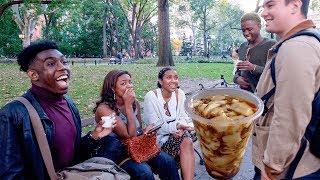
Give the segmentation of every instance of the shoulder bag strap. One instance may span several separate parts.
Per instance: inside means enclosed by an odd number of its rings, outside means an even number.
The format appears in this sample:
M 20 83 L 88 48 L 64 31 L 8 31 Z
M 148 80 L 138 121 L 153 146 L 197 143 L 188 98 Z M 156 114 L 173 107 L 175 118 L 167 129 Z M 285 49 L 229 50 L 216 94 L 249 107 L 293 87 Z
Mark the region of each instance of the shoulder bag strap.
M 51 180 L 55 180 L 58 179 L 55 171 L 50 150 L 48 143 L 43 126 L 40 120 L 40 118 L 34 107 L 32 105 L 26 98 L 22 97 L 17 97 L 16 100 L 22 103 L 27 108 L 36 137 L 41 153 L 43 159 L 45 164 L 46 168 Z

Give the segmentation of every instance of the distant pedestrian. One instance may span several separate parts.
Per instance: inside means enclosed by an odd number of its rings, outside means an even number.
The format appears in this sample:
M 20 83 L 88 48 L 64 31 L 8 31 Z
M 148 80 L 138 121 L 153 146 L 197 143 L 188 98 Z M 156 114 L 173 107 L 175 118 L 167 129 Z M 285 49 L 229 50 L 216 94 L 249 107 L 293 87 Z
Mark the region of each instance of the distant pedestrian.
M 122 64 L 123 55 L 121 51 L 119 51 L 116 56 L 116 57 L 119 61 L 119 64 Z

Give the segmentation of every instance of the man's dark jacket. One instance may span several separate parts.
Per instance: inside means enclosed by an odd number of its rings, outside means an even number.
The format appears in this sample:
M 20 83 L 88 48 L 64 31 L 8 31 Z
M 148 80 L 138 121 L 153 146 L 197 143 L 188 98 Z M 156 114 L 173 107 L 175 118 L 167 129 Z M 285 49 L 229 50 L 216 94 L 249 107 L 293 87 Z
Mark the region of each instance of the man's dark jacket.
M 12 101 L 3 107 L 0 111 L 0 179 L 49 179 L 36 139 L 32 126 L 28 112 L 24 105 L 20 102 L 16 101 Z M 64 96 L 72 113 L 77 132 L 74 144 L 75 150 L 73 164 L 77 163 L 87 158 L 88 158 L 88 148 L 92 145 L 92 141 L 88 135 L 82 138 L 81 137 L 81 119 L 78 110 L 72 100 L 66 96 Z M 50 148 L 50 150 L 53 146 L 53 138 L 54 136 L 53 123 L 47 116 L 37 100 L 30 90 L 23 95 L 23 97 L 27 98 L 34 107 L 38 113 L 43 125 Z

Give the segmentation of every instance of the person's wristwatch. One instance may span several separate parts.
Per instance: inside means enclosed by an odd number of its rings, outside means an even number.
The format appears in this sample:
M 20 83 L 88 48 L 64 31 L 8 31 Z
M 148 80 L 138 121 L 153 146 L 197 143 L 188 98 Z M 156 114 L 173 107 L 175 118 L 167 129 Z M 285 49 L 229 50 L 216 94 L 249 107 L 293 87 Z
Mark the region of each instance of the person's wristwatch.
M 255 70 L 257 65 L 253 65 L 254 67 L 252 71 L 249 72 L 253 73 Z

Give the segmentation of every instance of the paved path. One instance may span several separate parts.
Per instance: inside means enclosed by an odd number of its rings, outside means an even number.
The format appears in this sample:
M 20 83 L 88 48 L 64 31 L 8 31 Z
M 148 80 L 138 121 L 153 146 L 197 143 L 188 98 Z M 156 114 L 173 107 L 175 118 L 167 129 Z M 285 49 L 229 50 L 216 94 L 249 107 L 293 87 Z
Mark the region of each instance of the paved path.
M 215 86 L 216 84 L 220 84 L 220 80 L 216 81 L 209 79 L 204 78 L 200 79 L 185 79 L 180 82 L 180 86 L 183 91 L 188 95 L 189 95 L 196 91 L 200 89 L 200 88 L 199 84 L 203 84 L 204 88 L 209 88 Z M 251 138 L 247 147 L 246 152 L 242 161 L 239 173 L 232 179 L 237 180 L 248 180 L 253 178 L 254 174 L 254 170 L 253 166 L 251 162 L 251 149 L 252 147 Z M 200 165 L 199 162 L 199 158 L 196 154 L 196 164 L 195 171 L 196 175 L 194 179 L 197 180 L 202 180 L 213 179 L 207 172 L 204 165 Z M 195 148 L 201 152 L 200 150 L 200 146 L 198 142 L 197 142 L 195 143 L 194 144 Z
M 233 178 L 231 179 L 236 180 L 248 180 L 253 178 L 254 174 L 254 170 L 253 166 L 251 162 L 251 147 L 252 147 L 251 143 L 251 139 L 250 139 L 246 152 L 242 161 L 239 173 Z M 196 175 L 194 179 L 197 180 L 202 180 L 213 179 L 207 172 L 204 165 L 200 165 L 199 162 L 199 158 L 196 154 L 196 164 L 195 171 Z M 197 142 L 193 145 L 195 145 L 195 148 L 199 150 L 200 148 L 199 143 Z

